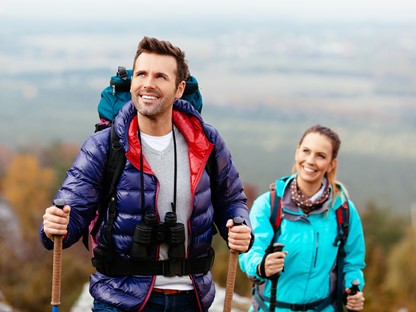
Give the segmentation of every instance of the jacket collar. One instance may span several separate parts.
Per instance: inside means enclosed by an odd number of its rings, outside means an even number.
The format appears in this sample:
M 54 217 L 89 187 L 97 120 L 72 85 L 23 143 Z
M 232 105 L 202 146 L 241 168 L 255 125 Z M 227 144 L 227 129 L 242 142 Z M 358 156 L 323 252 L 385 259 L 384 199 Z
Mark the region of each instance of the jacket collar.
M 204 129 L 204 124 L 200 115 L 192 106 L 189 102 L 182 100 L 175 100 L 173 107 L 173 112 L 172 117 L 175 125 L 184 137 L 188 144 L 188 153 L 190 162 L 191 178 L 191 187 L 196 185 L 202 174 L 203 170 L 211 152 L 214 148 L 214 144 L 208 140 L 207 136 Z M 123 106 L 116 118 L 115 123 L 116 132 L 120 138 L 120 142 L 126 151 L 126 157 L 136 168 L 140 170 L 140 158 L 141 146 L 137 135 L 138 125 L 137 111 L 131 101 Z M 143 168 L 144 172 L 148 173 L 152 173 L 150 166 L 144 157 Z
M 295 214 L 303 214 L 299 208 L 295 205 L 291 199 L 290 190 L 290 184 L 297 174 L 296 173 L 292 175 L 284 177 L 276 181 L 276 188 L 278 196 L 282 197 L 282 204 L 285 210 L 289 211 Z M 330 194 L 329 200 L 325 202 L 322 207 L 312 212 L 311 214 L 318 214 L 323 212 L 327 210 L 331 207 L 334 207 L 336 209 L 340 208 L 344 202 L 348 200 L 344 189 L 341 184 L 337 184 L 341 191 L 341 193 L 336 196 L 334 204 L 332 201 L 332 195 Z M 331 194 L 332 190 L 330 186 Z

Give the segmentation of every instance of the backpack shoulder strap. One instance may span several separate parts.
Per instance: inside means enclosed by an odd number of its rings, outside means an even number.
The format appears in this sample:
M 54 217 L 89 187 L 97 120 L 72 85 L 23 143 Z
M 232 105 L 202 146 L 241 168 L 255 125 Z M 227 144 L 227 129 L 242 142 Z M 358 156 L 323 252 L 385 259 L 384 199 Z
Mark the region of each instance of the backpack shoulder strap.
M 213 150 L 210 155 L 206 164 L 206 170 L 211 179 L 212 175 L 213 177 L 215 166 L 216 166 L 215 161 L 215 154 Z
M 348 235 L 349 225 L 349 210 L 348 199 L 336 210 L 337 228 L 337 235 L 334 242 L 334 246 L 337 246 L 339 242 L 343 248 L 343 246 Z
M 343 280 L 344 258 L 346 254 L 345 251 L 344 246 L 347 238 L 349 226 L 349 208 L 348 199 L 336 210 L 337 228 L 337 235 L 334 242 L 334 246 L 338 246 L 337 263 L 337 278 L 336 301 L 337 311 L 342 311 L 343 307 L 343 295 L 344 291 Z
M 280 226 L 282 219 L 282 214 L 281 209 L 282 211 L 281 203 L 281 199 L 277 194 L 276 189 L 274 185 L 270 185 L 270 196 L 271 208 L 270 206 L 271 211 L 271 215 L 270 220 L 275 232 L 280 228 Z
M 106 166 L 104 181 L 104 185 L 103 194 L 108 194 L 109 197 L 115 195 L 117 185 L 126 162 L 125 152 L 120 143 L 120 140 L 116 133 L 115 134 L 114 126 L 111 126 L 111 144 L 109 149 L 109 153 Z
M 274 231 L 274 235 L 272 240 L 269 244 L 273 244 L 275 240 L 276 236 L 280 234 L 280 227 L 282 220 L 282 199 L 277 195 L 276 186 L 274 183 L 269 186 L 270 190 L 270 210 L 271 208 L 270 215 L 270 222 L 272 226 Z
M 98 217 L 90 233 L 93 237 L 97 232 L 99 227 L 103 220 L 110 202 L 115 196 L 118 183 L 126 162 L 125 151 L 120 145 L 119 138 L 115 132 L 114 127 L 111 126 L 111 140 L 108 152 L 107 160 L 102 181 L 103 185 L 101 198 L 98 204 Z M 110 224 L 115 221 L 110 218 L 114 218 L 117 208 L 115 203 L 111 205 L 110 204 L 109 219 Z M 83 241 L 85 246 L 85 238 L 84 236 Z M 112 225 L 107 228 L 111 229 Z

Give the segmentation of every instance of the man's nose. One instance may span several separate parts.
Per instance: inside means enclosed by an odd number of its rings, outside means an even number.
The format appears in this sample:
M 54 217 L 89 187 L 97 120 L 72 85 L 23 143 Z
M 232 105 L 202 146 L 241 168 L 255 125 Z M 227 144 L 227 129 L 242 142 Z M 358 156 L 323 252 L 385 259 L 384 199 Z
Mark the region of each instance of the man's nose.
M 144 81 L 143 84 L 144 87 L 147 88 L 154 88 L 155 86 L 155 79 L 152 77 L 151 76 L 147 76 Z

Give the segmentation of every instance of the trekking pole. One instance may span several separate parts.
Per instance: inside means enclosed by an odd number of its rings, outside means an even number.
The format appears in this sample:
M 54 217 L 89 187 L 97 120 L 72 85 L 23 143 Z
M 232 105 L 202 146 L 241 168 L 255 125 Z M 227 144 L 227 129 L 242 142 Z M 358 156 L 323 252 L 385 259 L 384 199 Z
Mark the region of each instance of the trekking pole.
M 350 296 L 357 294 L 359 292 L 359 288 L 360 282 L 359 280 L 353 280 L 352 282 L 352 286 L 350 288 L 351 291 L 349 295 Z M 348 312 L 354 312 L 354 310 L 349 310 L 348 308 Z
M 280 273 L 276 273 L 276 274 L 270 277 L 272 285 L 271 286 L 270 305 L 270 311 L 273 312 L 275 311 L 276 302 L 277 284 L 279 277 L 280 277 Z M 280 243 L 274 243 L 269 253 L 280 252 L 283 250 L 284 244 Z
M 225 312 L 229 312 L 231 311 L 231 307 L 234 290 L 235 280 L 237 268 L 238 252 L 239 251 L 230 250 L 227 277 L 226 286 L 226 290 L 224 302 L 224 306 L 223 311 Z M 233 226 L 243 225 L 244 219 L 240 217 L 234 217 L 233 220 L 234 224 Z
M 52 312 L 58 312 L 60 303 L 61 274 L 62 258 L 62 242 L 63 238 L 62 235 L 54 235 L 53 239 L 54 243 L 53 256 L 53 261 L 52 284 L 52 294 L 51 298 Z M 54 205 L 62 210 L 65 205 L 65 201 L 62 199 L 54 199 Z

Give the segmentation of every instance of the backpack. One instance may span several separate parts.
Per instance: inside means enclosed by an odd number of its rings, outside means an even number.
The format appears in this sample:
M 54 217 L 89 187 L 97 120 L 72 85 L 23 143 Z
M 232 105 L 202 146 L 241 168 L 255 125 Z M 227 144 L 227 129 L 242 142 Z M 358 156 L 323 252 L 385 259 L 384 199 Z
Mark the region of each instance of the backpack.
M 112 76 L 108 85 L 101 93 L 101 98 L 98 107 L 98 113 L 100 120 L 100 122 L 96 124 L 95 132 L 99 131 L 110 126 L 121 108 L 125 103 L 131 100 L 130 87 L 131 86 L 132 70 L 127 70 L 124 66 L 119 66 L 116 75 Z M 194 108 L 201 114 L 202 108 L 202 97 L 199 89 L 198 82 L 195 77 L 189 76 L 186 80 L 186 84 L 182 99 L 186 100 L 191 103 Z
M 343 279 L 342 278 L 344 263 L 345 252 L 344 247 L 348 235 L 349 223 L 349 209 L 348 200 L 346 200 L 339 209 L 336 210 L 337 228 L 337 235 L 334 241 L 334 246 L 339 246 L 337 257 L 337 283 L 335 301 L 336 299 L 336 311 L 343 311 L 343 295 L 344 291 L 342 283 Z M 274 235 L 269 245 L 272 246 L 281 232 L 281 223 L 284 216 L 282 209 L 282 198 L 277 195 L 275 184 L 270 184 L 270 222 L 274 231 Z M 258 293 L 258 287 L 254 287 L 253 292 L 254 296 L 260 305 L 264 307 L 264 303 L 260 303 L 260 299 L 264 301 L 265 297 Z

